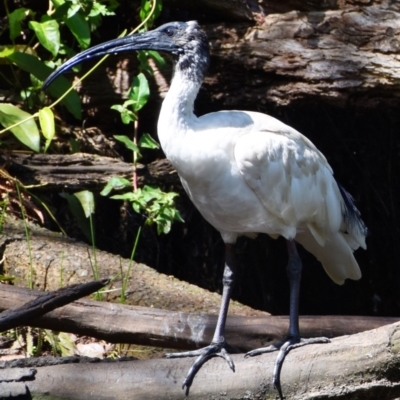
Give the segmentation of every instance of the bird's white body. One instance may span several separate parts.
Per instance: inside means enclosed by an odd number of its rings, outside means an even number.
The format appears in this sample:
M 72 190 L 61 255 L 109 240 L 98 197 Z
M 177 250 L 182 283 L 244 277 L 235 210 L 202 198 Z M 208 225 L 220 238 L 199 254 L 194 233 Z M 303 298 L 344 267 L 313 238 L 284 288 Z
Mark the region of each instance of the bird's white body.
M 178 172 L 185 190 L 202 215 L 220 232 L 225 243 L 225 262 L 221 306 L 213 338 L 209 346 L 188 352 L 167 354 L 168 358 L 197 357 L 183 383 L 187 394 L 195 376 L 205 362 L 216 356 L 224 358 L 234 372 L 234 366 L 225 337 L 225 328 L 229 304 L 236 273 L 234 244 L 238 236 L 265 233 L 275 238 L 281 235 L 287 239 L 288 258 L 287 271 L 290 287 L 290 307 L 288 337 L 283 343 L 247 352 L 248 357 L 280 349 L 274 366 L 273 381 L 281 400 L 283 396 L 280 381 L 280 373 L 286 354 L 293 348 L 314 343 L 327 343 L 327 338 L 301 338 L 299 324 L 299 296 L 302 265 L 294 240 L 300 243 L 320 261 L 333 281 L 340 284 L 347 278 L 360 279 L 361 273 L 352 251 L 361 246 L 365 248 L 367 230 L 351 197 L 335 180 L 327 160 L 309 140 L 294 129 L 265 114 L 242 111 L 224 111 L 196 117 L 193 112 L 193 105 L 209 63 L 209 48 L 206 35 L 195 21 L 167 23 L 153 30 L 109 41 L 86 50 L 71 58 L 48 77 L 43 86 L 47 87 L 64 71 L 91 57 L 134 50 L 154 50 L 172 54 L 175 69 L 171 86 L 163 103 L 158 123 L 158 134 L 164 152 Z
M 187 79 L 186 75 L 175 70 L 174 77 L 161 109 L 158 125 L 158 133 L 162 148 L 180 176 L 183 185 L 190 198 L 206 220 L 219 230 L 225 243 L 235 243 L 237 236 L 265 233 L 273 237 L 281 235 L 287 239 L 295 239 L 320 260 L 329 276 L 337 283 L 342 284 L 346 278 L 359 279 L 361 275 L 358 265 L 353 256 L 353 250 L 361 246 L 365 248 L 365 236 L 358 226 L 347 226 L 343 217 L 344 201 L 327 160 L 311 141 L 294 129 L 274 118 L 263 113 L 240 111 L 222 111 L 198 117 L 193 114 L 193 106 L 200 84 Z

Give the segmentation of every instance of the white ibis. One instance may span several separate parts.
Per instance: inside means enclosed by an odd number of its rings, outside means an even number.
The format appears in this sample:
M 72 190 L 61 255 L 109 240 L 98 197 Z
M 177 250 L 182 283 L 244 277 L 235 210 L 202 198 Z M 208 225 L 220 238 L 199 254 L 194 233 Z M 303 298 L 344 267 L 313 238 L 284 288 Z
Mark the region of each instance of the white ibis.
M 253 236 L 258 233 L 265 233 L 274 238 L 282 236 L 286 239 L 289 256 L 287 271 L 290 284 L 290 319 L 287 339 L 277 345 L 250 351 L 248 356 L 279 350 L 273 374 L 273 381 L 281 399 L 280 372 L 285 356 L 292 348 L 316 342 L 328 342 L 326 338 L 304 339 L 300 337 L 298 304 L 302 264 L 297 252 L 295 242 L 299 243 L 316 257 L 334 282 L 341 285 L 347 278 L 357 280 L 362 275 L 352 252 L 359 247 L 366 248 L 365 241 L 367 230 L 351 197 L 334 179 L 332 170 L 323 154 L 303 135 L 273 117 L 258 112 L 238 111 L 220 111 L 197 117 L 194 113 L 194 103 L 209 63 L 209 48 L 206 35 L 195 21 L 167 23 L 151 31 L 109 41 L 89 49 L 73 57 L 51 74 L 43 85 L 49 86 L 56 77 L 76 64 L 96 56 L 144 49 L 171 53 L 174 63 L 174 73 L 170 88 L 163 102 L 158 122 L 158 136 L 165 154 L 177 171 L 188 195 L 205 219 L 219 231 L 225 243 L 226 254 L 221 307 L 213 339 L 209 346 L 194 351 L 168 354 L 168 358 L 197 356 L 182 385 L 188 391 L 196 374 L 207 360 L 216 356 L 223 357 L 234 371 L 234 364 L 229 354 L 224 332 L 230 298 L 235 276 L 235 260 L 234 247 L 237 238 L 242 235 Z

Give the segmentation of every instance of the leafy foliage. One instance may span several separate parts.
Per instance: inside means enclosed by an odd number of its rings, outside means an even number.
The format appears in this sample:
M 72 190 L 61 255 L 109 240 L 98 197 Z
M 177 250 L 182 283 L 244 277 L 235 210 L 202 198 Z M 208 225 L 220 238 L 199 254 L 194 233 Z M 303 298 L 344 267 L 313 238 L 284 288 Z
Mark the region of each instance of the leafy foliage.
M 9 127 L 12 133 L 24 144 L 31 149 L 35 151 L 40 151 L 40 134 L 36 124 L 31 118 L 30 120 L 30 114 L 9 103 L 2 103 L 0 106 L 0 122 L 4 127 Z M 16 125 L 19 121 L 20 125 Z
M 146 224 L 150 225 L 156 224 L 158 233 L 167 233 L 170 231 L 172 222 L 177 221 L 184 222 L 181 216 L 174 204 L 174 199 L 178 194 L 173 192 L 166 193 L 157 188 L 146 186 L 142 188 L 137 188 L 136 164 L 138 159 L 142 156 L 141 149 L 156 149 L 160 147 L 149 134 L 143 133 L 138 141 L 137 125 L 139 120 L 139 111 L 147 104 L 150 94 L 149 85 L 145 73 L 152 75 L 153 71 L 148 62 L 149 57 L 153 58 L 158 66 L 164 66 L 165 62 L 161 56 L 155 51 L 140 51 L 138 54 L 140 72 L 133 80 L 130 88 L 127 94 L 128 99 L 122 104 L 112 105 L 112 109 L 118 111 L 124 124 L 133 124 L 133 140 L 124 135 L 115 135 L 114 138 L 124 144 L 127 148 L 133 152 L 133 161 L 134 167 L 133 184 L 126 180 L 116 177 L 112 177 L 101 193 L 103 195 L 109 195 L 112 190 L 117 190 L 123 188 L 130 189 L 130 191 L 123 194 L 118 194 L 111 197 L 112 198 L 130 202 L 135 212 L 146 215 Z M 152 9 L 152 1 L 148 0 L 142 0 L 140 15 L 142 21 L 146 20 L 145 29 L 151 27 L 155 19 L 159 14 L 162 8 L 161 1 L 156 1 L 154 11 L 148 19 L 149 14 Z
M 10 84 L 11 88 L 19 88 L 21 96 L 24 101 L 24 111 L 18 112 L 15 105 L 9 105 L 14 107 L 10 118 L 2 117 L 0 122 L 5 128 L 1 133 L 10 130 L 18 140 L 31 149 L 37 152 L 41 150 L 47 151 L 55 134 L 54 116 L 50 107 L 43 108 L 45 97 L 41 90 L 42 83 L 51 72 L 53 68 L 61 64 L 63 57 L 72 55 L 73 51 L 66 42 L 67 30 L 75 38 L 81 49 L 89 48 L 91 41 L 91 35 L 100 25 L 103 17 L 113 15 L 118 4 L 116 0 L 51 0 L 47 12 L 43 14 L 24 7 L 9 12 L 7 8 L 9 45 L 0 46 L 0 62 L 9 64 L 17 81 Z M 63 77 L 59 77 L 56 82 L 48 90 L 49 95 L 56 99 L 62 98 L 61 102 L 65 105 L 68 111 L 77 119 L 81 119 L 81 103 L 78 94 L 74 91 L 64 95 L 71 87 L 70 83 Z M 25 86 L 21 83 L 20 74 L 16 73 L 15 67 L 26 72 L 30 75 L 31 86 Z M 40 133 L 36 121 L 38 117 L 45 142 L 43 148 L 40 143 Z M 28 110 L 38 110 L 32 114 Z M 30 130 L 26 128 L 28 123 L 28 118 Z M 11 118 L 13 123 L 8 123 Z
M 48 9 L 45 13 L 22 7 L 11 12 L 7 10 L 9 45 L 0 46 L 0 62 L 7 63 L 12 69 L 19 68 L 19 74 L 13 73 L 17 78 L 22 70 L 29 75 L 31 86 L 22 85 L 22 79 L 11 85 L 19 89 L 24 102 L 23 106 L 12 104 L 0 104 L 0 122 L 5 128 L 0 134 L 9 131 L 22 143 L 34 151 L 48 151 L 56 132 L 53 106 L 61 101 L 69 112 L 77 119 L 81 119 L 81 103 L 78 94 L 72 90 L 69 81 L 61 76 L 48 88 L 48 94 L 57 100 L 48 107 L 44 93 L 41 90 L 42 83 L 53 70 L 62 63 L 63 59 L 75 54 L 66 39 L 73 37 L 82 50 L 90 46 L 92 33 L 100 26 L 103 17 L 111 16 L 118 5 L 117 0 L 50 0 Z M 122 121 L 126 124 L 133 124 L 133 139 L 121 134 L 114 137 L 133 152 L 134 165 L 133 182 L 119 178 L 113 177 L 103 191 L 102 195 L 109 195 L 114 190 L 130 190 L 126 193 L 116 195 L 111 198 L 130 201 L 134 210 L 145 215 L 147 224 L 156 224 L 158 233 L 168 233 L 173 221 L 183 221 L 174 204 L 175 193 L 164 193 L 160 189 L 147 186 L 137 188 L 136 164 L 145 149 L 156 149 L 160 146 L 145 132 L 138 140 L 138 130 L 139 112 L 147 104 L 150 94 L 149 84 L 146 76 L 153 73 L 148 61 L 150 56 L 161 69 L 166 61 L 155 51 L 140 51 L 138 55 L 140 72 L 134 79 L 123 104 L 114 105 L 112 108 L 120 113 Z M 93 242 L 93 229 L 91 217 L 94 212 L 94 200 L 92 192 L 84 191 L 74 195 L 63 194 L 85 235 Z M 142 30 L 150 29 L 162 8 L 161 0 L 142 0 L 140 14 L 142 21 Z
M 174 198 L 179 194 L 172 192 L 167 193 L 158 188 L 145 185 L 145 186 L 134 191 L 112 196 L 111 198 L 125 200 L 129 201 L 136 212 L 140 214 L 144 212 L 146 216 L 146 224 L 151 225 L 156 224 L 158 234 L 164 233 L 165 234 L 169 233 L 173 221 L 184 222 L 179 212 L 176 208 L 174 202 Z

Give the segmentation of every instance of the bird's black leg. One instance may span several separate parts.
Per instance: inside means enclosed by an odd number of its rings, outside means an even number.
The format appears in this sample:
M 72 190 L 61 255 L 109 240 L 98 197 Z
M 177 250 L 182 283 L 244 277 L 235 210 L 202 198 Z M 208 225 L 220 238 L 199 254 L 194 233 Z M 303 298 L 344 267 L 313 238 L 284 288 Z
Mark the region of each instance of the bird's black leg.
M 234 363 L 227 350 L 234 351 L 236 350 L 227 344 L 225 338 L 225 326 L 232 289 L 234 284 L 235 268 L 235 249 L 233 244 L 225 244 L 225 266 L 223 276 L 223 289 L 220 310 L 214 335 L 211 344 L 207 347 L 192 351 L 177 353 L 172 353 L 166 354 L 166 358 L 198 357 L 191 367 L 183 383 L 182 389 L 186 387 L 186 394 L 188 394 L 191 385 L 195 376 L 205 362 L 214 357 L 221 357 L 225 359 L 232 371 L 235 371 Z
M 263 348 L 253 350 L 247 353 L 246 356 L 253 356 L 274 351 L 279 350 L 277 358 L 275 362 L 273 376 L 273 382 L 279 394 L 281 400 L 283 400 L 283 396 L 280 381 L 280 376 L 282 365 L 287 354 L 294 348 L 303 346 L 308 344 L 321 343 L 326 343 L 330 340 L 324 337 L 314 338 L 309 338 L 305 339 L 300 337 L 299 320 L 299 297 L 301 276 L 302 264 L 296 248 L 296 243 L 292 240 L 288 240 L 287 245 L 289 257 L 287 268 L 287 273 L 290 285 L 290 305 L 289 328 L 288 336 L 285 341 Z

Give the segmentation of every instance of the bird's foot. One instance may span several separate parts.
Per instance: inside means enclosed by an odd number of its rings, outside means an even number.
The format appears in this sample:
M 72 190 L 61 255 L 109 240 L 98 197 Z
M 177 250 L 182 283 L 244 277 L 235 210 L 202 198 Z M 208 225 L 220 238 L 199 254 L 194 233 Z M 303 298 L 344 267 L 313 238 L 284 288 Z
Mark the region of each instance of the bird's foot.
M 213 357 L 220 357 L 224 359 L 228 364 L 232 371 L 235 372 L 235 367 L 232 359 L 228 352 L 229 351 L 236 352 L 234 348 L 230 346 L 225 342 L 219 343 L 212 343 L 208 346 L 203 348 L 191 351 L 186 352 L 174 353 L 169 353 L 164 356 L 167 358 L 175 358 L 194 357 L 198 357 L 192 365 L 183 383 L 182 388 L 183 390 L 186 386 L 186 395 L 189 395 L 189 390 L 192 384 L 194 378 L 197 373 L 201 368 L 203 364 Z
M 274 367 L 273 380 L 274 385 L 279 394 L 280 399 L 283 400 L 284 398 L 282 392 L 280 381 L 280 376 L 281 370 L 284 360 L 286 356 L 292 349 L 300 347 L 311 344 L 328 343 L 331 341 L 325 337 L 311 338 L 289 337 L 284 341 L 280 342 L 271 345 L 267 347 L 255 349 L 246 353 L 245 357 L 250 357 L 279 350 L 278 356 L 277 356 Z

